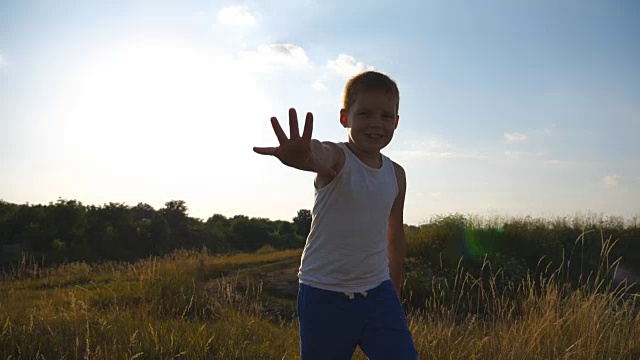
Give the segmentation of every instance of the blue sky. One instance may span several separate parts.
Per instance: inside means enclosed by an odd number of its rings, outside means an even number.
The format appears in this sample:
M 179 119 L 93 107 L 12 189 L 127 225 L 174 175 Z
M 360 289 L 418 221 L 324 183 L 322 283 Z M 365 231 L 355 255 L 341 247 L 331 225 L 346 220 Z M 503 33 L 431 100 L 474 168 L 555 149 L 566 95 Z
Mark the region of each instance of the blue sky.
M 347 139 L 337 120 L 343 87 L 348 77 L 368 68 L 385 72 L 397 81 L 401 91 L 400 126 L 385 153 L 405 167 L 409 181 L 404 220 L 416 225 L 434 214 L 454 213 L 496 215 L 570 216 L 581 213 L 629 216 L 640 215 L 640 30 L 640 5 L 634 1 L 411 1 L 399 2 L 289 0 L 235 2 L 227 1 L 131 1 L 3 1 L 0 9 L 0 198 L 14 203 L 48 203 L 61 197 L 98 205 L 108 202 L 148 203 L 159 209 L 169 199 L 185 199 L 192 215 L 204 219 L 216 213 L 290 219 L 313 202 L 312 175 L 284 167 L 276 159 L 257 156 L 250 148 L 276 144 L 268 120 L 273 114 L 285 120 L 288 107 L 315 114 L 315 139 L 338 141 Z

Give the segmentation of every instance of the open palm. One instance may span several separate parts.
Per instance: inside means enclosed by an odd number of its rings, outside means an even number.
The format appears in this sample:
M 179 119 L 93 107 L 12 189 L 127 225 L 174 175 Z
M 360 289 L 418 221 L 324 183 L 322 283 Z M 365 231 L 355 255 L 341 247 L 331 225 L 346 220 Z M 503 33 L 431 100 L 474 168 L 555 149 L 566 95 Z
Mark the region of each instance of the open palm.
M 271 117 L 271 123 L 274 131 L 279 143 L 278 147 L 254 147 L 253 150 L 258 154 L 275 156 L 285 165 L 301 170 L 314 172 L 320 174 L 330 174 L 334 171 L 326 166 L 321 164 L 314 158 L 311 147 L 311 142 L 313 126 L 313 114 L 307 113 L 302 136 L 300 136 L 297 115 L 296 111 L 293 108 L 289 110 L 289 120 L 290 136 L 288 139 L 276 117 Z

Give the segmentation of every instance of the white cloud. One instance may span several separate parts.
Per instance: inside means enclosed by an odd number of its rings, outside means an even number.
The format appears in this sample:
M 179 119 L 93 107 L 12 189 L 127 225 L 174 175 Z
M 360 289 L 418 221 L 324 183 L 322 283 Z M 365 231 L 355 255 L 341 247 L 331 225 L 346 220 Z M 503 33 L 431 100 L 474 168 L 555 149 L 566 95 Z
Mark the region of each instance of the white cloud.
M 316 81 L 312 84 L 312 88 L 318 91 L 327 91 L 328 89 L 325 84 L 320 81 Z
M 544 134 L 548 136 L 549 136 L 554 134 L 557 127 L 556 123 L 552 123 L 550 127 L 547 127 L 543 129 Z
M 429 140 L 407 140 L 403 142 L 404 147 L 414 150 L 435 149 L 439 149 L 452 148 L 453 145 L 444 141 L 435 139 Z
M 270 44 L 261 46 L 255 51 L 243 51 L 238 54 L 241 61 L 246 62 L 245 66 L 256 71 L 269 71 L 283 67 L 304 67 L 309 66 L 309 59 L 304 49 L 298 46 L 291 44 Z
M 606 187 L 611 188 L 615 187 L 619 185 L 620 177 L 617 175 L 607 175 L 609 176 L 605 176 L 602 180 L 603 182 Z
M 473 160 L 479 160 L 488 159 L 488 156 L 479 154 L 468 153 L 454 152 L 440 152 L 417 150 L 401 150 L 399 151 L 393 151 L 395 157 L 406 160 L 413 159 L 450 159 Z
M 373 66 L 366 65 L 362 62 L 356 61 L 355 57 L 345 54 L 341 54 L 334 60 L 329 60 L 327 64 L 327 69 L 345 77 L 351 77 L 360 73 L 367 71 L 374 70 Z
M 527 137 L 527 135 L 518 133 L 505 133 L 504 135 L 504 139 L 508 142 L 522 142 L 526 141 Z
M 228 6 L 221 9 L 218 13 L 218 23 L 226 25 L 252 25 L 255 23 L 255 19 L 249 10 L 247 5 L 242 6 Z
M 396 157 L 407 160 L 422 159 L 449 159 L 476 160 L 486 159 L 490 157 L 481 154 L 468 152 L 463 149 L 457 149 L 456 146 L 441 139 L 432 138 L 423 140 L 415 139 L 407 140 L 403 141 L 399 149 L 392 151 Z
M 453 147 L 453 145 L 437 140 L 432 140 L 427 142 L 426 141 L 426 145 L 430 148 L 435 149 L 449 148 Z
M 533 159 L 540 158 L 544 156 L 544 154 L 539 152 L 535 153 L 535 152 L 511 151 L 506 151 L 505 150 L 504 155 L 509 158 L 520 159 Z
M 575 161 L 567 160 L 563 160 L 552 159 L 544 161 L 544 165 L 547 167 L 552 168 L 571 168 L 575 167 L 579 165 L 579 162 Z
M 452 152 L 440 152 L 436 153 L 430 153 L 425 155 L 427 155 L 435 158 L 452 159 L 485 159 L 489 157 L 485 155 L 484 155 L 468 153 Z
M 434 192 L 429 194 L 430 197 L 436 199 L 440 199 L 442 197 L 442 193 L 440 192 Z

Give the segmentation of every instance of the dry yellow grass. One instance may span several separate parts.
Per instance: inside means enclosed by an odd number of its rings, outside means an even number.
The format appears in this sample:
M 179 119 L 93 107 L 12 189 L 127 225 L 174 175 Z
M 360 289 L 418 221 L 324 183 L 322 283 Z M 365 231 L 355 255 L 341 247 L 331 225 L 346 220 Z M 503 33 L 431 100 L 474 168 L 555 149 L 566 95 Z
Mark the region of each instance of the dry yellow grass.
M 4 358 L 35 359 L 163 359 L 174 358 L 197 359 L 298 359 L 298 336 L 296 320 L 280 320 L 266 314 L 264 303 L 273 298 L 260 280 L 271 276 L 262 266 L 299 258 L 300 250 L 218 257 L 189 252 L 180 252 L 164 258 L 140 261 L 134 264 L 70 264 L 51 269 L 40 269 L 27 261 L 10 276 L 0 281 L 0 356 Z M 457 312 L 456 303 L 436 298 L 427 303 L 426 311 L 412 311 L 408 316 L 421 359 L 640 359 L 640 299 L 625 295 L 623 289 L 608 291 L 586 286 L 577 290 L 566 290 L 552 276 L 546 281 L 527 279 L 517 290 L 515 298 L 488 292 L 479 297 L 491 309 L 490 316 L 481 317 L 470 314 L 461 318 Z M 478 280 L 461 274 L 460 281 L 442 290 L 453 291 L 459 301 L 466 301 L 469 291 L 479 291 Z M 248 280 L 238 273 L 242 269 L 256 269 Z M 359 352 L 355 358 L 365 358 Z

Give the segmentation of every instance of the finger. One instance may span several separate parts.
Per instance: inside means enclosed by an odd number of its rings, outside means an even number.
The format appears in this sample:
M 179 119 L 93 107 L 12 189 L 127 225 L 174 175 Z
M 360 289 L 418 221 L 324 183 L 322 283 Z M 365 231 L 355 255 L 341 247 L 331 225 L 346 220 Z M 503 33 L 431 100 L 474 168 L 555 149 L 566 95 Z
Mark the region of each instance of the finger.
M 311 140 L 313 127 L 313 117 L 312 113 L 308 112 L 306 116 L 304 128 L 302 138 L 309 141 Z
M 276 148 L 274 147 L 253 147 L 254 152 L 255 152 L 262 155 L 275 155 Z
M 272 117 L 271 119 L 271 123 L 276 136 L 280 144 L 281 144 L 287 141 L 287 138 L 277 119 L 278 118 Z
M 300 136 L 299 131 L 299 127 L 298 123 L 297 114 L 294 108 L 290 108 L 292 109 L 289 109 L 289 116 L 290 138 L 292 139 L 301 137 Z

